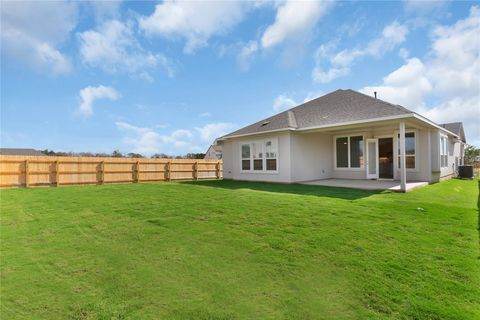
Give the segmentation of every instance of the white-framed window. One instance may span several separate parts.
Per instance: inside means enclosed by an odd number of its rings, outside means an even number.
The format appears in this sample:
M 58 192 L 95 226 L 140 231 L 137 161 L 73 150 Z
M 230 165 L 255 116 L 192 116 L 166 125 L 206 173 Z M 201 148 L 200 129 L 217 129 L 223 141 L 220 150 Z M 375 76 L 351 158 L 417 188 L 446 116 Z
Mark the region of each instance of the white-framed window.
M 441 167 L 448 167 L 448 138 L 445 136 L 441 136 L 440 139 L 440 161 Z
M 241 144 L 241 172 L 255 172 L 278 173 L 278 139 L 268 139 L 266 140 L 259 140 Z
M 335 169 L 359 169 L 364 167 L 364 139 L 363 135 L 347 135 L 345 136 L 339 136 L 335 137 Z
M 253 154 L 253 170 L 256 171 L 263 171 L 263 163 L 264 157 L 263 148 L 263 144 L 260 142 L 254 142 L 250 145 L 252 146 Z
M 266 166 L 266 170 L 269 171 L 277 171 L 278 146 L 278 141 L 276 140 L 269 140 L 265 142 L 265 148 Z
M 242 144 L 241 147 L 241 170 L 244 171 L 250 171 L 251 167 L 251 157 L 250 144 Z
M 405 133 L 405 165 L 406 169 L 415 169 L 416 167 L 416 148 L 417 150 L 416 141 L 416 132 L 414 131 L 408 131 L 406 132 Z M 397 158 L 398 168 L 400 168 L 400 135 L 398 132 L 397 137 Z

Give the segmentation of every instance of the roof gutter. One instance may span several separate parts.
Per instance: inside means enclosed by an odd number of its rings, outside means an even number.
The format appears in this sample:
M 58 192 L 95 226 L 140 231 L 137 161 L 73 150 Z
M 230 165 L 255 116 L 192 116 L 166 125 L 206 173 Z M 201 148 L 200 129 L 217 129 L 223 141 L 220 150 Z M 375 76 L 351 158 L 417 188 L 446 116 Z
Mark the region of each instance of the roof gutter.
M 234 135 L 227 136 L 219 138 L 218 141 L 224 141 L 230 139 L 262 134 L 278 132 L 287 131 L 296 131 L 300 132 L 319 129 L 323 129 L 344 126 L 374 122 L 402 119 L 409 118 L 415 118 L 426 123 L 451 135 L 459 139 L 458 135 L 444 128 L 422 116 L 416 113 L 409 113 L 400 115 L 368 119 L 338 123 L 318 126 L 307 127 L 298 129 L 289 127 L 290 128 L 284 128 L 259 132 L 250 133 Z
M 280 128 L 282 129 L 269 130 L 258 132 L 242 134 L 235 135 L 231 135 L 218 138 L 217 141 L 224 141 L 229 139 L 243 137 L 255 135 L 270 133 L 281 132 L 290 131 L 294 131 L 298 129 L 292 128 Z

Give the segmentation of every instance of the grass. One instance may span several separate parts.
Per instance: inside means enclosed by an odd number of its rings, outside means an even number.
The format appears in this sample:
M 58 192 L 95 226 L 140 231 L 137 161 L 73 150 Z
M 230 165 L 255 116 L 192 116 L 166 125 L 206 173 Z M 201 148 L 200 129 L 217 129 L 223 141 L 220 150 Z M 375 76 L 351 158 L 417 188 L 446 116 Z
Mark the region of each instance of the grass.
M 450 180 L 404 194 L 297 185 L 219 181 L 1 190 L 1 246 L 1 319 L 345 319 L 480 319 L 479 181 Z

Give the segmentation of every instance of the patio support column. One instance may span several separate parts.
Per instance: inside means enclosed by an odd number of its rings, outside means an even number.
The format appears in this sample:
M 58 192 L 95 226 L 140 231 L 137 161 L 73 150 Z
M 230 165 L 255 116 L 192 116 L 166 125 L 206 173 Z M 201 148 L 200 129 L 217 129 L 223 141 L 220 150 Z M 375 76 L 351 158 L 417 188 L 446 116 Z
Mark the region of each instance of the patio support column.
M 399 156 L 400 162 L 400 189 L 402 192 L 406 192 L 406 168 L 405 147 L 405 124 L 404 122 L 400 122 L 399 131 L 399 136 L 400 134 L 399 140 L 400 152 Z

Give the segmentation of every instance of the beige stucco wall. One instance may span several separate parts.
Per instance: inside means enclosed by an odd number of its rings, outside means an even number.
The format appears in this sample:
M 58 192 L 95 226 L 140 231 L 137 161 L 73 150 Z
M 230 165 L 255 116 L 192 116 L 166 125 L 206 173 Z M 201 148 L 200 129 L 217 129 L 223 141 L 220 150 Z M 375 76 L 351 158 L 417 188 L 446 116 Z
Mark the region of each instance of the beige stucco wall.
M 335 169 L 334 140 L 336 136 L 349 135 L 363 135 L 365 140 L 370 138 L 393 137 L 394 149 L 394 179 L 398 180 L 401 172 L 398 168 L 397 129 L 372 129 L 345 131 L 337 134 L 330 134 L 318 132 L 314 133 L 304 133 L 294 132 L 274 133 L 234 139 L 223 142 L 223 174 L 226 179 L 283 182 L 297 182 L 330 178 L 347 179 L 366 179 L 366 170 L 365 165 L 358 169 Z M 452 139 L 449 140 L 449 167 L 440 169 L 440 130 L 418 126 L 414 129 L 406 129 L 416 131 L 416 169 L 407 169 L 407 181 L 426 181 L 433 182 L 453 176 L 455 157 L 463 157 L 461 144 Z M 240 172 L 240 147 L 242 143 L 251 142 L 259 139 L 263 139 L 278 138 L 279 147 L 278 173 Z
M 444 167 L 440 168 L 440 180 L 442 180 L 453 177 L 455 176 L 457 169 L 455 166 L 456 160 L 457 157 L 459 163 L 460 161 L 463 156 L 463 149 L 460 142 L 457 141 L 453 139 L 449 139 L 448 142 L 448 163 L 447 167 Z
M 211 159 L 216 160 L 220 158 L 217 156 L 217 152 L 211 145 L 207 151 L 205 155 L 204 159 Z
M 291 168 L 291 174 L 292 182 L 296 182 L 332 178 L 333 160 L 333 151 L 332 136 L 328 134 L 316 133 L 300 133 L 292 132 L 290 136 L 291 138 L 291 159 L 292 163 Z
M 223 174 L 225 179 L 256 181 L 266 181 L 290 183 L 291 181 L 290 136 L 290 132 L 285 132 L 281 133 L 258 135 L 235 139 L 229 140 L 222 143 L 223 161 Z M 278 173 L 248 172 L 241 172 L 241 161 L 240 157 L 241 153 L 241 144 L 245 143 L 249 143 L 253 141 L 277 138 L 278 140 Z
M 441 162 L 440 157 L 440 130 L 437 129 L 433 130 L 432 128 L 431 133 L 431 155 L 432 163 L 431 168 L 433 173 L 440 172 L 440 166 Z
M 415 169 L 407 169 L 407 181 L 431 181 L 431 159 L 429 153 L 431 149 L 431 142 L 428 138 L 429 134 L 429 129 L 425 128 L 418 128 L 414 130 L 416 134 L 416 158 Z M 397 136 L 398 132 L 396 132 L 394 140 L 394 170 L 395 168 L 394 177 L 396 179 L 400 179 L 400 170 L 398 167 L 398 151 L 396 147 L 398 145 Z

